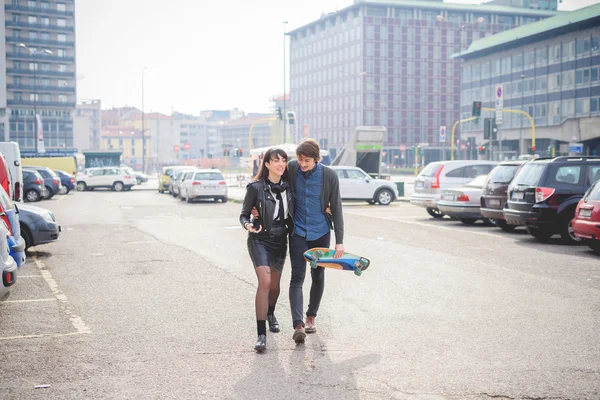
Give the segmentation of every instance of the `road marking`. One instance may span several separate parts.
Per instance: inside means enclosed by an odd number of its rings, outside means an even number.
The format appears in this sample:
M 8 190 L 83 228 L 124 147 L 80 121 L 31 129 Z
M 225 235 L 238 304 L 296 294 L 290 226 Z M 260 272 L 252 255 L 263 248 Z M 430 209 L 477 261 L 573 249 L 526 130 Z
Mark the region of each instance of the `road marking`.
M 72 336 L 84 334 L 90 332 L 71 332 L 69 333 L 60 333 L 38 334 L 28 335 L 14 336 L 0 337 L 0 341 L 5 340 L 30 339 L 33 338 L 38 338 L 49 337 L 53 338 L 57 337 Z
M 44 279 L 52 292 L 61 305 L 63 311 L 67 316 L 73 326 L 79 334 L 91 333 L 91 331 L 83 321 L 79 315 L 75 314 L 72 306 L 63 292 L 59 289 L 57 284 L 48 270 L 45 269 L 45 265 L 34 255 L 33 259 Z
M 48 299 L 34 299 L 14 300 L 8 300 L 0 302 L 0 304 L 11 303 L 19 303 L 38 302 L 42 302 L 55 301 L 58 299 L 54 298 L 50 298 Z
M 57 198 L 56 201 L 62 201 L 66 196 L 63 195 L 63 196 Z
M 42 277 L 42 275 L 17 275 L 18 278 L 35 278 Z

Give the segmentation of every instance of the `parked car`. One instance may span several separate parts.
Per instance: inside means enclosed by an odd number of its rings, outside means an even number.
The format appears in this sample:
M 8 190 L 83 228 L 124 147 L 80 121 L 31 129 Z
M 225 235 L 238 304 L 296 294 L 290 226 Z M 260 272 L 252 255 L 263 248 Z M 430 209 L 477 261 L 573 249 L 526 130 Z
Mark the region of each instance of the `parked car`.
M 226 182 L 219 170 L 215 169 L 201 169 L 187 172 L 185 177 L 180 187 L 180 199 L 185 200 L 189 203 L 198 199 L 212 199 L 216 202 L 220 200 L 225 204 L 228 200 L 228 191 Z
M 55 171 L 59 177 L 62 185 L 62 189 L 60 190 L 60 194 L 68 194 L 70 191 L 75 189 L 75 180 L 74 176 L 64 171 L 60 170 L 55 170 Z
M 512 160 L 503 162 L 494 168 L 489 174 L 483 189 L 483 194 L 481 198 L 481 213 L 482 217 L 486 218 L 503 230 L 508 232 L 514 230 L 517 226 L 506 223 L 504 216 L 502 211 L 507 200 L 507 190 L 514 177 L 526 160 Z
M 192 167 L 190 169 L 186 169 L 178 171 L 174 178 L 170 179 L 169 187 L 169 191 L 173 197 L 179 197 L 180 195 L 180 190 L 181 184 L 186 176 L 187 172 L 194 171 L 198 168 Z
M 467 183 L 479 175 L 487 175 L 499 162 L 480 160 L 458 160 L 456 161 L 445 161 L 433 162 L 427 165 L 419 174 L 415 180 L 413 193 L 410 202 L 414 205 L 426 208 L 426 210 L 433 218 L 441 218 L 445 215 L 437 209 L 437 203 L 441 196 L 442 189 L 449 189 L 461 186 Z
M 162 175 L 160 176 L 159 183 L 159 190 L 158 188 L 159 193 L 163 193 L 166 191 L 170 191 L 171 187 L 171 180 L 175 178 L 180 171 L 186 170 L 190 170 L 190 166 L 183 166 L 174 166 L 164 167 L 162 171 Z
M 577 205 L 587 190 L 596 180 L 600 179 L 600 157 L 585 157 L 561 156 L 563 157 L 533 159 L 524 165 L 508 187 L 508 200 L 503 212 L 506 221 L 510 224 L 520 226 L 525 226 L 530 234 L 540 241 L 545 241 L 555 234 L 559 234 L 565 243 L 571 244 L 581 241 L 578 237 L 574 235 L 572 223 Z
M 9 254 L 9 247 L 8 243 L 9 231 L 5 223 L 1 222 L 0 225 L 0 268 L 2 276 L 2 284 L 0 287 L 0 299 L 4 298 L 8 292 L 10 287 L 15 284 L 17 277 L 17 265 L 14 259 Z
M 14 259 L 18 267 L 20 267 L 26 262 L 25 247 L 25 243 L 22 237 L 19 222 L 19 209 L 3 188 L 0 188 L 0 217 L 4 222 L 8 228 L 10 233 L 9 244 L 10 244 L 9 249 L 10 254 Z
M 76 179 L 76 186 L 78 191 L 92 190 L 98 188 L 107 188 L 119 192 L 125 190 L 129 190 L 136 184 L 136 180 L 135 176 L 130 168 L 114 167 L 103 167 L 86 170 L 83 174 L 78 175 Z
M 142 172 L 138 171 L 134 171 L 134 173 L 136 177 L 136 181 L 138 185 L 148 182 L 148 176 Z
M 13 200 L 19 201 L 23 200 L 24 191 L 23 189 L 22 170 L 22 166 L 19 143 L 15 142 L 0 142 L 0 152 L 6 157 L 6 164 L 9 170 L 11 179 L 11 190 L 7 191 Z
M 588 190 L 578 204 L 572 224 L 574 235 L 581 239 L 592 249 L 598 254 L 600 254 L 600 176 L 596 181 Z
M 437 204 L 439 211 L 449 216 L 457 219 L 467 225 L 473 225 L 478 219 L 483 219 L 485 224 L 490 224 L 490 221 L 482 217 L 480 210 L 481 202 L 481 197 L 483 193 L 483 189 L 487 179 L 487 175 L 480 175 L 465 185 L 457 188 L 442 190 L 441 197 Z
M 59 193 L 61 189 L 60 177 L 53 170 L 48 167 L 40 166 L 27 166 L 23 167 L 23 171 L 37 171 L 43 178 L 44 185 L 47 190 L 47 195 L 46 199 L 51 199 L 54 195 Z
M 360 168 L 347 166 L 330 166 L 330 168 L 336 172 L 339 180 L 340 193 L 343 200 L 361 200 L 366 201 L 370 204 L 378 203 L 381 205 L 388 205 L 398 198 L 397 188 L 393 182 L 386 180 L 373 178 Z
M 36 202 L 47 196 L 47 190 L 43 184 L 43 178 L 37 171 L 33 170 L 23 170 L 23 182 L 24 200 L 30 202 Z
M 25 250 L 33 246 L 49 243 L 58 240 L 61 231 L 61 227 L 56 221 L 54 214 L 50 210 L 35 206 L 22 204 L 19 208 L 19 212 L 21 229 L 21 234 L 25 243 Z
M 8 195 L 12 198 L 13 196 L 13 185 L 10 171 L 8 167 L 8 163 L 4 155 L 0 153 L 0 185 Z

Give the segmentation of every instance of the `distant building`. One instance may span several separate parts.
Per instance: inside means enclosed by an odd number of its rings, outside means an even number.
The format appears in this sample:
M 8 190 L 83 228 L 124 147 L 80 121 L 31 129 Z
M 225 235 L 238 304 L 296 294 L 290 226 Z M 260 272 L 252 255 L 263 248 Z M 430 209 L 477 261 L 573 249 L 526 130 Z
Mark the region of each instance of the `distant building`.
M 103 127 L 101 135 L 101 150 L 122 150 L 121 162 L 131 167 L 136 170 L 142 170 L 142 151 L 143 147 L 141 130 L 127 129 L 123 127 Z M 150 155 L 151 141 L 146 137 L 146 156 L 148 162 Z
M 32 153 L 37 148 L 35 114 L 40 116 L 43 130 L 44 148 L 51 150 L 65 150 L 74 148 L 73 125 L 73 114 L 76 106 L 75 23 L 75 5 L 73 0 L 6 0 L 0 8 L 0 19 L 4 24 L 4 28 L 0 30 L 0 52 L 4 54 L 0 59 L 0 133 L 0 139 L 18 142 L 22 150 Z
M 532 9 L 549 10 L 557 10 L 558 0 L 494 0 L 489 2 L 485 3 L 486 6 L 495 5 L 528 8 Z
M 89 149 L 99 149 L 102 124 L 102 119 L 101 100 L 84 100 L 78 102 L 76 108 L 74 120 L 74 147 L 78 149 L 79 151 Z
M 290 93 L 299 128 L 318 140 L 326 139 L 332 157 L 345 145 L 356 125 L 382 125 L 387 127 L 388 135 L 385 145 L 385 162 L 392 164 L 397 157 L 412 157 L 409 146 L 427 142 L 426 161 L 445 157 L 443 150 L 449 148 L 449 137 L 444 143 L 439 140 L 440 125 L 450 127 L 460 117 L 460 63 L 449 56 L 467 47 L 471 42 L 489 35 L 556 15 L 555 11 L 493 5 L 471 5 L 418 0 L 404 1 L 389 0 L 375 1 L 357 1 L 341 10 L 324 15 L 320 18 L 290 32 Z
M 569 142 L 584 143 L 584 153 L 600 154 L 600 3 L 473 42 L 469 48 L 461 53 L 462 67 L 461 113 L 463 118 L 471 117 L 472 101 L 482 101 L 484 107 L 495 108 L 496 86 L 502 83 L 504 109 L 524 110 L 533 117 L 536 127 L 536 151 L 545 155 L 547 147 L 554 146 L 559 153 L 569 153 Z M 528 120 L 516 113 L 503 112 L 503 123 L 499 125 L 504 151 L 513 154 L 526 152 L 531 144 L 531 126 Z M 483 142 L 483 117 L 478 122 L 468 122 L 461 125 L 462 137 L 476 137 L 478 144 Z M 493 111 L 481 114 L 493 118 Z M 522 136 L 523 148 L 519 149 L 519 140 Z

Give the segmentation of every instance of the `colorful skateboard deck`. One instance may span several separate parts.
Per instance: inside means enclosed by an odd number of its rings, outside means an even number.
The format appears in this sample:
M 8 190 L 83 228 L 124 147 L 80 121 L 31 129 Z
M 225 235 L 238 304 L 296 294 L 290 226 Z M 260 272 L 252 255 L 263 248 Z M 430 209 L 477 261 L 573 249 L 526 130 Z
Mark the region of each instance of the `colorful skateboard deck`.
M 370 264 L 370 260 L 360 256 L 345 252 L 344 253 L 341 258 L 334 258 L 335 250 L 327 248 L 314 248 L 307 250 L 304 254 L 304 259 L 310 263 L 311 268 L 323 267 L 341 270 L 354 271 L 355 275 L 360 276 L 364 270 L 368 268 Z

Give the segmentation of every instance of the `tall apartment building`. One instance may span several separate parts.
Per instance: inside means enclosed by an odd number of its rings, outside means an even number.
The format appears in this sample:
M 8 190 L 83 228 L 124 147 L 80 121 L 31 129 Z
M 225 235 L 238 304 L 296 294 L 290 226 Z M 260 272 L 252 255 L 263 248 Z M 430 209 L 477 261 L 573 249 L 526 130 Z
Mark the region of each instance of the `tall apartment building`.
M 44 147 L 49 150 L 67 150 L 74 147 L 73 138 L 73 118 L 76 102 L 75 33 L 74 0 L 5 0 L 4 6 L 0 8 L 0 16 L 5 28 L 0 30 L 0 131 L 4 132 L 3 139 L 18 142 L 23 152 L 36 152 L 36 114 L 40 116 L 43 131 Z
M 461 64 L 450 57 L 479 38 L 556 15 L 556 11 L 530 9 L 507 6 L 455 4 L 422 0 L 400 1 L 395 0 L 367 1 L 355 0 L 354 4 L 339 11 L 324 15 L 319 19 L 290 32 L 290 91 L 299 129 L 328 144 L 332 157 L 348 142 L 349 136 L 356 125 L 382 125 L 387 127 L 388 137 L 385 143 L 385 162 L 394 163 L 403 156 L 411 157 L 401 151 L 415 144 L 426 143 L 443 158 L 441 150 L 449 146 L 449 142 L 439 142 L 440 125 L 450 127 L 460 116 Z

